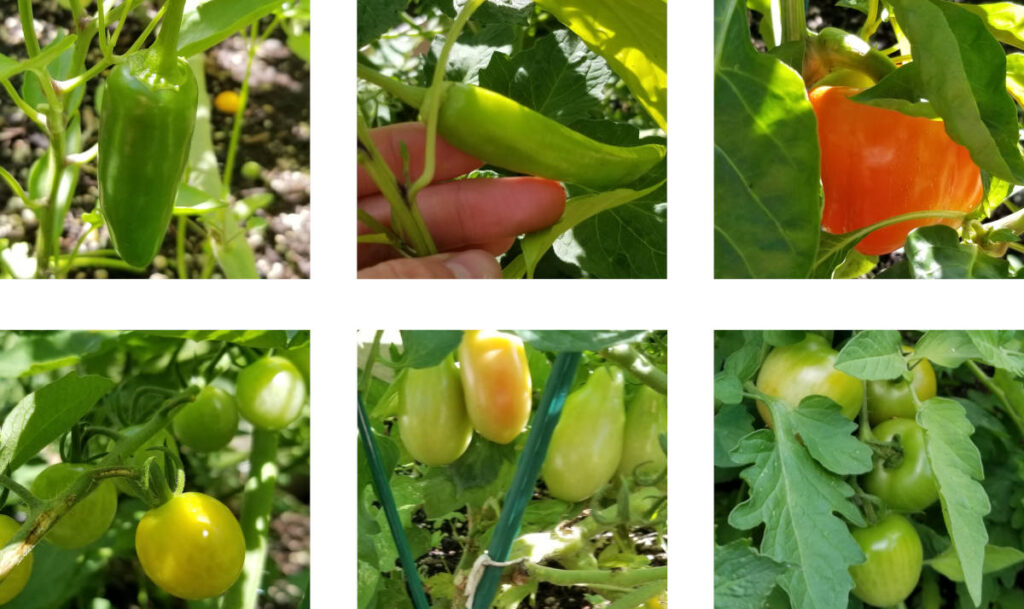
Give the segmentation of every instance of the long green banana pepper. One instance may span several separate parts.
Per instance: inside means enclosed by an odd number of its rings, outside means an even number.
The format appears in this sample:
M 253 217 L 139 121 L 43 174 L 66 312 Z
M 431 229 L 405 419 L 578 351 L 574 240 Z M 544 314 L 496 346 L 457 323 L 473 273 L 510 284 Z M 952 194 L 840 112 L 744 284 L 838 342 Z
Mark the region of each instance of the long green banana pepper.
M 609 145 L 589 138 L 513 100 L 491 90 L 469 84 L 449 82 L 444 84 L 438 119 L 438 131 L 446 141 L 487 163 L 513 171 L 581 185 L 594 189 L 614 188 L 631 183 L 651 170 L 667 154 L 664 146 L 652 144 L 625 147 Z M 380 86 L 406 103 L 417 108 L 422 105 L 426 89 L 406 85 L 358 64 L 359 76 Z
M 153 49 L 137 52 L 115 67 L 107 78 L 99 135 L 99 169 L 100 203 L 116 251 L 126 262 L 135 266 L 147 266 L 159 251 L 173 211 L 174 202 L 188 158 L 198 99 L 198 89 L 196 79 L 186 61 L 175 56 L 174 43 L 164 44 L 164 34 L 169 28 L 166 19 L 161 37 Z M 177 39 L 177 27 L 174 27 L 173 43 Z

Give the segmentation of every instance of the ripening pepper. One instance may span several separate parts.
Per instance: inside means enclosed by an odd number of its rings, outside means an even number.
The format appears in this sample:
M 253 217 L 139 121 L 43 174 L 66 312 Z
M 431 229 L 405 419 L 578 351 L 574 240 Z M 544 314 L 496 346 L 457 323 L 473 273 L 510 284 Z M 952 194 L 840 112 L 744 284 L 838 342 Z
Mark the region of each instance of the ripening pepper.
M 112 70 L 106 82 L 99 134 L 99 166 L 100 206 L 117 253 L 128 263 L 135 266 L 147 266 L 158 252 L 171 219 L 175 199 L 188 159 L 198 100 L 198 89 L 195 77 L 184 59 L 172 57 L 173 61 L 165 61 L 161 51 L 149 49 L 135 53 Z
M 406 373 L 399 393 L 400 413 L 398 420 L 398 432 L 406 449 L 412 457 L 426 465 L 437 466 L 450 464 L 460 457 L 468 447 L 472 438 L 473 428 L 466 411 L 461 379 L 451 355 L 438 366 L 420 369 L 410 368 Z
M 530 416 L 532 387 L 528 363 L 522 339 L 514 335 L 495 331 L 465 331 L 458 352 L 467 412 L 475 430 L 486 439 L 501 444 L 506 444 L 514 440 L 523 430 Z
M 553 497 L 568 502 L 578 502 L 587 499 L 610 481 L 618 469 L 622 455 L 626 417 L 623 394 L 624 379 L 620 370 L 609 365 L 594 371 L 583 386 L 571 393 L 566 399 L 560 419 L 552 435 L 541 473 L 548 490 Z

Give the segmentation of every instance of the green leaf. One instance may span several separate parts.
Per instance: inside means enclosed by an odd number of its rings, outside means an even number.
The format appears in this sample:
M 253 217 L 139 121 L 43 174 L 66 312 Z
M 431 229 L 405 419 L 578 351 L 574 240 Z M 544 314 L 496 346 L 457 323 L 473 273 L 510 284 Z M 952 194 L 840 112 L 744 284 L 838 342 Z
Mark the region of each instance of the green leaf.
M 283 4 L 284 0 L 189 0 L 183 17 L 178 43 L 179 55 L 187 57 L 200 53 L 212 47 L 277 9 Z
M 5 419 L 0 430 L 0 471 L 6 471 L 8 467 L 16 469 L 68 430 L 114 387 L 115 383 L 111 380 L 100 376 L 80 376 L 72 373 L 33 392 L 20 401 Z
M 907 371 L 907 363 L 901 352 L 901 338 L 898 332 L 893 330 L 859 332 L 849 342 L 844 345 L 835 362 L 835 367 L 843 372 L 863 380 L 885 380 L 896 379 Z
M 414 368 L 423 368 L 437 365 L 450 353 L 457 348 L 462 338 L 462 331 L 412 331 L 402 330 L 401 335 L 404 352 L 401 360 L 401 364 Z
M 838 405 L 820 396 L 807 400 L 808 412 L 803 414 L 804 406 L 793 410 L 773 397 L 758 393 L 757 397 L 770 408 L 776 432 L 762 429 L 747 435 L 730 454 L 735 462 L 750 465 L 740 474 L 750 487 L 750 497 L 732 510 L 727 521 L 737 529 L 746 530 L 765 525 L 760 554 L 791 566 L 779 581 L 795 609 L 846 609 L 853 584 L 848 568 L 863 561 L 863 555 L 848 530 L 847 521 L 861 526 L 865 520 L 851 500 L 854 491 L 841 477 L 834 475 L 812 458 L 807 446 L 815 446 L 815 452 L 833 453 L 828 466 L 847 472 L 870 470 L 870 451 L 850 435 L 840 431 L 855 425 L 840 414 Z M 803 444 L 796 436 L 799 429 Z
M 515 331 L 526 343 L 537 349 L 552 352 L 585 351 L 598 351 L 620 343 L 638 341 L 645 335 L 646 331 L 524 331 Z
M 301 345 L 308 341 L 309 336 L 307 331 L 263 330 L 218 330 L 214 331 L 137 331 L 132 334 L 185 339 L 199 342 L 206 341 L 221 341 L 257 349 L 280 349 L 287 348 L 293 345 Z
M 917 63 L 922 92 L 945 122 L 946 129 L 952 139 L 970 150 L 972 158 L 981 168 L 1000 178 L 1017 183 L 1024 183 L 1024 162 L 1018 146 L 1017 108 L 1006 91 L 1006 57 L 1001 45 L 988 31 L 981 19 L 954 3 L 931 0 L 892 0 L 896 18 L 911 43 L 914 63 Z
M 980 352 L 967 332 L 963 331 L 936 330 L 926 332 L 915 346 L 915 354 L 928 359 L 935 364 L 950 368 L 960 367 L 966 360 L 981 358 Z
M 740 539 L 723 546 L 715 545 L 714 568 L 715 583 L 714 598 L 714 609 L 760 609 L 764 607 L 768 596 L 776 586 L 776 581 L 786 570 L 786 566 L 758 553 L 755 549 L 749 547 L 747 540 Z
M 627 5 L 618 0 L 537 0 L 537 4 L 554 15 L 585 42 L 589 48 L 603 57 L 662 129 L 667 131 L 667 2 L 663 0 L 632 0 Z
M 1015 100 L 1019 106 L 1024 107 L 1024 54 L 1016 53 L 1007 56 L 1007 74 L 1006 78 L 1008 91 Z
M 938 486 L 944 521 L 964 574 L 964 580 L 972 599 L 978 604 L 980 598 L 986 545 L 988 536 L 984 520 L 991 508 L 987 494 L 979 481 L 985 478 L 980 453 L 971 440 L 974 429 L 966 417 L 963 406 L 951 399 L 935 397 L 927 400 L 918 409 L 917 422 L 925 431 L 927 456 Z
M 905 243 L 905 250 L 911 278 L 930 279 L 1005 278 L 1009 276 L 1009 265 L 1005 259 L 991 257 L 974 245 L 961 243 L 955 230 L 945 225 L 934 225 L 916 229 L 910 232 Z
M 983 573 L 987 574 L 994 573 L 1018 564 L 1024 561 L 1024 552 L 1014 547 L 1003 547 L 991 545 L 986 545 L 983 567 Z M 930 566 L 948 579 L 957 582 L 965 582 L 961 566 L 953 547 L 951 547 L 939 555 L 925 562 Z
M 197 216 L 202 215 L 221 208 L 226 207 L 226 203 L 217 200 L 202 190 L 186 184 L 181 184 L 178 189 L 173 210 L 174 215 Z
M 819 151 L 815 117 L 799 74 L 775 58 L 757 53 L 751 44 L 745 4 L 736 0 L 715 0 L 715 278 L 805 278 L 811 273 L 818 250 L 822 205 Z
M 1024 7 L 1019 4 L 1010 2 L 999 2 L 974 5 L 966 4 L 960 7 L 981 17 L 990 31 L 1000 42 L 1013 47 L 1024 49 Z
M 752 417 L 745 406 L 735 403 L 724 406 L 714 417 L 714 466 L 722 468 L 733 468 L 742 465 L 733 460 L 730 453 L 739 443 L 742 439 L 754 431 Z
M 0 377 L 5 378 L 27 377 L 78 364 L 83 358 L 100 350 L 105 342 L 114 336 L 110 333 L 71 331 L 59 331 L 57 332 L 37 332 L 19 336 L 17 341 L 0 351 Z

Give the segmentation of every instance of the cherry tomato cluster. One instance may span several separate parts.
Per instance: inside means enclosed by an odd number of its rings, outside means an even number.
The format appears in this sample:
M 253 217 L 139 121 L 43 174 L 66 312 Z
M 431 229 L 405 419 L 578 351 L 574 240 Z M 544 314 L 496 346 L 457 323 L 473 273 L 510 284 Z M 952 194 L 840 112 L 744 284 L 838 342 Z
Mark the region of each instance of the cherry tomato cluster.
M 196 492 L 179 493 L 143 514 L 135 533 L 135 549 L 143 570 L 154 583 L 169 594 L 190 601 L 223 595 L 234 583 L 242 570 L 245 554 L 245 540 L 241 526 L 229 508 L 215 498 Z M 172 423 L 174 434 L 165 429 L 149 437 L 125 461 L 126 465 L 142 469 L 153 456 L 163 453 L 177 454 L 177 442 L 200 453 L 223 449 L 237 433 L 240 414 L 255 426 L 271 430 L 282 430 L 299 417 L 306 399 L 306 380 L 299 368 L 288 357 L 263 357 L 239 371 L 235 396 L 211 384 L 177 412 Z M 100 481 L 49 528 L 44 540 L 63 549 L 80 549 L 99 540 L 110 527 L 117 512 L 119 491 L 135 495 L 136 487 L 122 477 Z M 40 472 L 30 486 L 32 493 L 41 501 L 50 501 L 68 492 L 70 487 L 93 470 L 95 466 L 66 462 L 52 465 Z M 0 605 L 19 595 L 29 579 L 33 562 L 31 553 L 0 582 Z M 22 526 L 8 516 L 0 515 L 0 545 L 9 541 Z M 119 437 L 124 441 L 145 431 L 145 425 L 133 425 L 120 430 Z M 169 480 L 165 459 L 156 458 L 153 465 Z
M 863 404 L 867 409 L 867 419 L 874 427 L 867 436 L 875 451 L 873 469 L 860 479 L 864 491 L 880 500 L 883 512 L 868 526 L 851 531 L 865 557 L 864 562 L 849 569 L 854 582 L 853 594 L 869 605 L 887 607 L 904 601 L 917 586 L 923 562 L 921 539 L 906 514 L 925 510 L 939 500 L 939 490 L 927 456 L 925 431 L 916 421 L 918 403 L 936 396 L 936 376 L 927 359 L 918 359 L 911 368 L 911 379 L 863 382 L 834 368 L 838 354 L 821 335 L 808 334 L 800 343 L 773 348 L 764 360 L 755 383 L 761 392 L 779 399 L 791 408 L 797 408 L 805 396 L 816 395 L 828 397 L 839 406 L 843 415 L 852 420 L 859 415 Z M 771 412 L 760 400 L 756 406 L 766 424 L 772 426 Z M 913 351 L 905 346 L 904 353 L 909 355 Z
M 407 370 L 399 390 L 400 410 L 398 418 L 398 432 L 410 456 L 427 465 L 447 465 L 458 459 L 469 446 L 474 430 L 486 439 L 503 445 L 514 441 L 525 428 L 531 412 L 531 379 L 523 341 L 514 335 L 492 331 L 466 331 L 457 351 L 459 365 L 451 354 L 441 364 L 428 368 Z M 624 378 L 617 368 L 606 366 L 593 372 L 586 383 L 567 398 L 560 421 L 554 430 L 541 474 L 552 497 L 572 502 L 588 499 L 617 473 L 626 476 L 640 474 L 649 479 L 664 471 L 667 459 L 658 438 L 667 432 L 667 404 L 664 396 L 649 388 L 641 388 L 627 409 L 624 403 Z

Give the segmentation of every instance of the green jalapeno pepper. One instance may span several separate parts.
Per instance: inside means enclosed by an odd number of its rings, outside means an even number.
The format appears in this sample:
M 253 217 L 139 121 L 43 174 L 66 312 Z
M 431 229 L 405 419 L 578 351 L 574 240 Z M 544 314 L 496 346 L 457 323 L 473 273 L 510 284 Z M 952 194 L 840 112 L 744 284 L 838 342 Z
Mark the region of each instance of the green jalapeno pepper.
M 594 189 L 607 189 L 629 184 L 644 175 L 666 156 L 666 148 L 660 145 L 616 146 L 596 141 L 505 96 L 478 86 L 453 82 L 444 84 L 438 116 L 438 131 L 447 142 L 487 163 L 512 171 L 580 185 Z M 426 89 L 407 85 L 381 75 L 362 65 L 358 65 L 358 72 L 361 77 L 380 86 L 406 103 L 417 108 L 422 105 Z
M 115 67 L 107 78 L 99 134 L 99 165 L 100 207 L 104 216 L 116 251 L 128 263 L 134 266 L 147 266 L 158 252 L 169 224 L 175 199 L 189 155 L 191 137 L 197 108 L 198 90 L 196 79 L 186 61 L 177 57 L 175 49 L 180 16 L 177 24 L 169 23 L 173 10 L 169 10 L 159 39 L 153 49 L 137 52 Z

